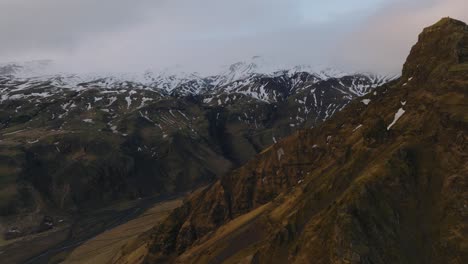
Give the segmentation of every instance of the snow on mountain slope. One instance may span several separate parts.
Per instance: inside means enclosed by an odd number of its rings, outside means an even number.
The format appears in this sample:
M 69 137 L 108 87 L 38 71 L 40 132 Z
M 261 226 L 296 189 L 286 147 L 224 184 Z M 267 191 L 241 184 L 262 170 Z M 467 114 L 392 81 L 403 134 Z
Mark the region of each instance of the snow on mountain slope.
M 253 113 L 248 112 L 249 108 L 267 105 L 274 107 L 266 112 L 285 111 L 285 121 L 281 126 L 293 128 L 302 127 L 310 127 L 325 120 L 344 107 L 354 98 L 364 96 L 375 88 L 396 78 L 363 73 L 351 74 L 328 68 L 320 70 L 310 66 L 300 66 L 283 70 L 269 66 L 259 58 L 255 58 L 251 61 L 236 63 L 224 69 L 221 74 L 205 76 L 195 73 L 186 73 L 180 69 L 158 72 L 148 71 L 141 73 L 103 74 L 71 74 L 61 73 L 40 75 L 40 71 L 47 72 L 47 66 L 51 62 L 39 62 L 4 65 L 0 66 L 0 102 L 5 110 L 12 107 L 16 114 L 29 103 L 39 105 L 51 102 L 59 103 L 61 107 L 51 110 L 49 120 L 66 119 L 71 110 L 85 113 L 94 110 L 109 113 L 115 117 L 127 114 L 163 100 L 176 100 L 189 97 L 201 107 L 212 107 L 226 109 L 235 108 L 235 119 L 256 126 L 263 121 Z
M 63 88 L 78 89 L 86 88 L 113 89 L 126 89 L 135 88 L 156 90 L 164 94 L 181 96 L 194 95 L 227 91 L 239 91 L 256 99 L 272 101 L 257 93 L 263 94 L 260 90 L 264 89 L 265 84 L 260 85 L 256 88 L 251 88 L 259 92 L 245 92 L 245 87 L 254 84 L 265 78 L 285 78 L 290 80 L 291 89 L 304 88 L 303 83 L 315 83 L 332 79 L 339 79 L 349 76 L 354 76 L 358 74 L 348 74 L 332 68 L 320 68 L 302 65 L 291 68 L 273 67 L 260 57 L 253 57 L 250 61 L 240 62 L 231 65 L 220 70 L 220 73 L 209 76 L 203 76 L 197 73 L 187 73 L 180 69 L 169 69 L 158 72 L 152 71 L 129 73 L 90 73 L 86 74 L 54 73 L 52 69 L 53 61 L 35 61 L 24 63 L 18 63 L 0 64 L 0 76 L 10 79 L 14 83 L 22 82 L 22 87 L 33 86 L 39 82 L 48 83 L 52 86 Z M 367 80 L 357 80 L 344 84 L 356 95 L 361 96 L 368 92 L 370 86 L 378 86 L 392 79 L 388 77 L 370 74 L 362 74 Z

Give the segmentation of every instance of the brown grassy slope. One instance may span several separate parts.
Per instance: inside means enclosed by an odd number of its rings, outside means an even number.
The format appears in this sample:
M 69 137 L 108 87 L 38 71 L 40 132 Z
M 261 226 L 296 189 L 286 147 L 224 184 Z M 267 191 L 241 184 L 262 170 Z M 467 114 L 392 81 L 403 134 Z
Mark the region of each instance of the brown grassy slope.
M 67 258 L 59 263 L 67 264 L 78 263 L 83 264 L 87 263 L 91 264 L 96 263 L 112 263 L 112 258 L 117 258 L 120 253 L 121 247 L 127 243 L 135 243 L 139 240 L 135 239 L 141 234 L 149 230 L 154 222 L 162 220 L 168 215 L 171 210 L 181 205 L 181 199 L 176 199 L 158 203 L 133 220 L 108 230 L 89 240 L 88 240 L 75 249 L 71 253 Z
M 468 71 L 464 70 L 468 29 L 464 23 L 447 18 L 424 30 L 405 64 L 402 77 L 398 82 L 379 88 L 375 94 L 366 97 L 372 101 L 368 106 L 358 101 L 354 102 L 343 111 L 318 128 L 299 132 L 266 150 L 242 167 L 206 189 L 195 194 L 160 226 L 151 231 L 150 252 L 145 261 L 149 263 L 168 262 L 193 263 L 468 263 L 468 257 L 468 185 L 468 146 L 467 142 L 468 122 Z M 388 129 L 399 109 L 404 109 L 405 113 L 392 127 Z

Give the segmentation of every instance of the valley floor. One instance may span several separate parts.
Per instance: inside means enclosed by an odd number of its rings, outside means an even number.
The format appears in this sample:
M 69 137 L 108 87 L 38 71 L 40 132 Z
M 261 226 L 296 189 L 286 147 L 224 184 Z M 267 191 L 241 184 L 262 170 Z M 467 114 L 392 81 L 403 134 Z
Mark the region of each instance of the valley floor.
M 106 208 L 91 212 L 79 219 L 72 225 L 64 226 L 50 231 L 3 243 L 0 247 L 0 255 L 3 263 L 109 263 L 122 247 L 153 227 L 156 223 L 164 218 L 175 208 L 181 205 L 183 198 L 171 198 L 163 200 L 156 198 L 141 199 L 136 201 L 116 204 Z

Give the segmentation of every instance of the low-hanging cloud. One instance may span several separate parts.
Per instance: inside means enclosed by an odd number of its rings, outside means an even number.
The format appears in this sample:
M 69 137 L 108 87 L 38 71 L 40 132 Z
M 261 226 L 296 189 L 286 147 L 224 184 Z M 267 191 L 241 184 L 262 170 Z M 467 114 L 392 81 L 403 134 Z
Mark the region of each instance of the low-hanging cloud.
M 308 0 L 158 0 L 102 0 L 98 1 L 92 0 L 1 0 L 0 5 L 0 61 L 13 61 L 49 58 L 57 61 L 62 70 L 77 71 L 138 71 L 150 68 L 159 68 L 182 65 L 191 70 L 208 72 L 220 66 L 257 55 L 265 57 L 284 65 L 305 64 L 334 66 L 348 70 L 360 70 L 386 72 L 397 72 L 422 28 L 447 15 L 468 21 L 468 4 L 463 0 L 416 0 L 412 1 L 392 0 L 357 1 L 341 0 L 318 1 Z

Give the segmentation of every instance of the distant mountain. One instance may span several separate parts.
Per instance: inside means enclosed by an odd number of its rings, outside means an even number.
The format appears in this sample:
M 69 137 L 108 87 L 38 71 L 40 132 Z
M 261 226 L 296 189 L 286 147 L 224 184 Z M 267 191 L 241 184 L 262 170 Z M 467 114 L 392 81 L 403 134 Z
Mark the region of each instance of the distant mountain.
M 80 74 L 54 73 L 48 68 L 52 62 L 34 62 L 30 63 L 2 65 L 0 72 L 0 172 L 3 176 L 0 186 L 2 197 L 0 205 L 0 230 L 8 239 L 37 233 L 45 216 L 52 219 L 64 213 L 73 218 L 80 210 L 101 207 L 115 201 L 155 195 L 169 195 L 190 190 L 215 180 L 229 171 L 243 164 L 269 146 L 300 129 L 315 127 L 341 110 L 354 99 L 369 93 L 376 87 L 389 82 L 395 78 L 368 74 L 347 74 L 332 70 L 316 71 L 304 66 L 291 69 L 270 71 L 252 62 L 235 64 L 222 70 L 218 75 L 208 76 L 174 71 L 115 74 Z M 26 222 L 15 217 L 20 215 L 28 217 Z M 362 107 L 368 102 L 363 99 Z
M 346 108 L 313 129 L 302 130 L 265 149 L 244 165 L 222 177 L 213 184 L 194 193 L 162 223 L 124 248 L 117 263 L 254 263 L 467 263 L 468 213 L 467 209 L 468 185 L 468 103 L 468 27 L 465 23 L 445 17 L 436 24 L 424 30 L 405 63 L 402 78 L 378 88 L 361 98 L 355 98 Z M 351 77 L 346 83 L 343 78 L 318 81 L 319 85 L 308 91 L 322 87 L 324 92 L 337 91 L 336 95 L 345 92 L 336 85 L 353 83 L 358 77 Z M 268 97 L 259 96 L 268 102 Z
M 113 89 L 134 87 L 148 89 L 163 93 L 182 96 L 206 94 L 223 91 L 226 86 L 232 87 L 237 84 L 245 85 L 260 78 L 283 77 L 293 79 L 297 78 L 302 79 L 309 77 L 315 81 L 334 79 L 340 79 L 346 76 L 353 76 L 360 75 L 369 79 L 367 85 L 381 84 L 385 82 L 396 78 L 398 76 L 381 76 L 373 74 L 355 73 L 345 73 L 332 68 L 320 68 L 303 65 L 290 68 L 282 68 L 278 66 L 272 66 L 260 57 L 253 57 L 250 61 L 240 62 L 221 68 L 218 74 L 204 76 L 197 73 L 186 73 L 179 67 L 156 72 L 152 71 L 129 73 L 83 73 L 79 74 L 71 73 L 61 73 L 53 72 L 56 67 L 53 61 L 48 60 L 0 64 L 0 77 L 21 80 L 27 85 L 27 82 L 45 82 L 59 80 L 55 85 L 64 88 L 77 89 L 89 87 L 103 89 Z

